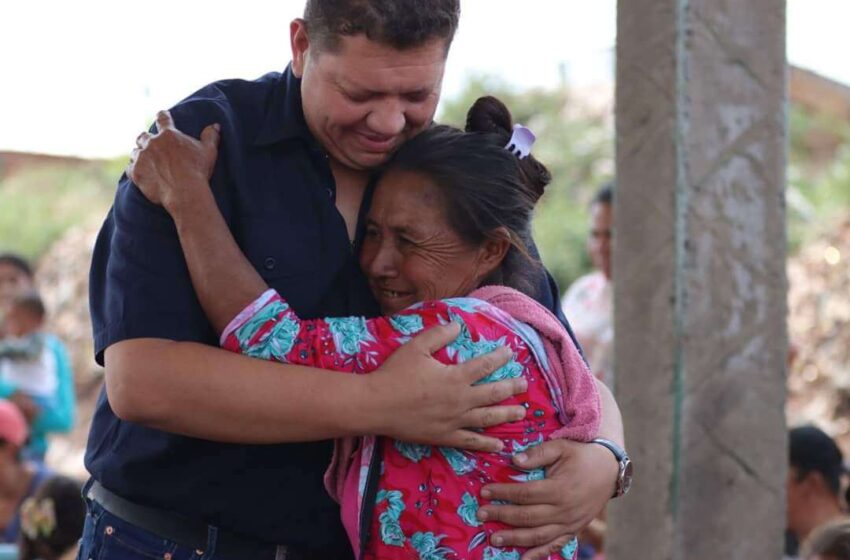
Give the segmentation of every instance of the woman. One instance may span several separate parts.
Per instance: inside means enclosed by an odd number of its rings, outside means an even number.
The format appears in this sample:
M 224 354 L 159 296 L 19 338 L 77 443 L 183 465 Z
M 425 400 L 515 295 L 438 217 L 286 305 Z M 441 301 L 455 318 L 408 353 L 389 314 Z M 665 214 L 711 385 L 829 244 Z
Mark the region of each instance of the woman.
M 39 404 L 23 392 L 16 384 L 0 381 L 0 398 L 7 399 L 16 404 L 22 411 L 29 422 L 30 437 L 27 445 L 23 452 L 25 457 L 34 461 L 43 462 L 48 448 L 48 433 L 68 433 L 73 427 L 75 419 L 75 399 L 72 364 L 65 346 L 57 336 L 45 332 L 44 341 L 51 358 L 49 363 L 55 367 L 56 384 L 52 397 Z M 35 280 L 32 268 L 24 258 L 12 253 L 0 254 L 0 337 L 4 336 L 5 330 L 3 316 L 14 299 L 34 290 Z
M 525 378 L 529 391 L 506 402 L 528 410 L 510 423 L 486 429 L 484 433 L 502 440 L 501 452 L 474 453 L 366 437 L 354 454 L 351 441 L 340 443 L 327 479 L 329 491 L 341 500 L 344 523 L 356 551 L 366 558 L 519 558 L 521 549 L 490 547 L 487 537 L 501 526 L 478 518 L 479 490 L 488 483 L 542 479 L 542 470 L 520 471 L 511 466 L 511 456 L 552 437 L 570 437 L 587 441 L 596 435 L 600 415 L 595 383 L 561 324 L 526 294 L 531 291 L 530 275 L 539 264 L 527 254 L 532 210 L 549 179 L 548 171 L 525 152 L 516 155 L 504 148 L 513 142 L 510 112 L 494 98 L 482 98 L 470 110 L 467 133 L 436 125 L 404 145 L 386 167 L 375 189 L 362 245 L 361 265 L 385 317 L 369 319 L 358 317 L 302 321 L 280 295 L 270 289 L 240 251 L 216 207 L 196 202 L 211 196 L 205 171 L 213 167 L 186 142 L 185 166 L 194 167 L 194 181 L 140 181 L 139 187 L 151 201 L 161 202 L 174 217 L 197 294 L 224 347 L 256 357 L 356 373 L 372 372 L 413 335 L 433 325 L 457 322 L 461 327 L 459 339 L 434 355 L 445 363 L 459 363 L 507 345 L 514 359 L 483 381 Z M 202 239 L 228 263 L 228 278 L 237 270 L 239 282 L 223 284 L 205 261 L 208 251 L 194 250 Z M 237 306 L 216 296 L 236 289 L 246 295 Z M 576 547 L 573 539 L 556 558 L 572 558 Z M 142 151 L 138 158 L 155 158 L 154 153 Z
M 29 433 L 25 418 L 18 408 L 11 402 L 0 400 L 0 543 L 17 543 L 21 522 L 20 511 L 22 503 L 35 492 L 38 487 L 50 477 L 50 472 L 43 465 L 25 460 L 21 455 Z

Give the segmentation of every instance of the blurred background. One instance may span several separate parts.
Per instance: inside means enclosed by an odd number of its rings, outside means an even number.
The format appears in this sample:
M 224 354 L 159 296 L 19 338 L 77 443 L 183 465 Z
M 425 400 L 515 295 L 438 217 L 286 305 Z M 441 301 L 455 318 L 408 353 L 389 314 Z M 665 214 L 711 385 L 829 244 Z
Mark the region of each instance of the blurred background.
M 137 134 L 148 126 L 157 110 L 169 107 L 206 83 L 225 78 L 255 78 L 266 72 L 282 70 L 289 61 L 288 24 L 303 8 L 302 0 L 243 0 L 237 4 L 199 1 L 129 3 L 119 2 L 4 2 L 0 8 L 0 73 L 3 83 L 0 106 L 0 251 L 18 251 L 37 265 L 37 282 L 49 310 L 49 330 L 64 339 L 73 359 L 78 408 L 77 422 L 71 434 L 53 437 L 47 463 L 73 475 L 83 476 L 82 455 L 93 405 L 103 377 L 93 360 L 87 297 L 87 273 L 94 240 Z M 612 0 L 464 0 L 460 31 L 450 53 L 438 120 L 461 124 L 472 101 L 483 93 L 497 95 L 539 138 L 534 153 L 552 169 L 554 180 L 538 209 L 534 231 L 545 261 L 563 290 L 592 267 L 585 248 L 589 224 L 588 205 L 597 188 L 614 176 L 613 91 L 616 3 Z M 846 453 L 850 452 L 850 68 L 848 64 L 850 4 L 844 0 L 788 0 L 789 136 L 787 203 L 789 250 L 789 323 L 793 352 L 789 381 L 788 422 L 793 425 L 813 421 L 839 440 Z

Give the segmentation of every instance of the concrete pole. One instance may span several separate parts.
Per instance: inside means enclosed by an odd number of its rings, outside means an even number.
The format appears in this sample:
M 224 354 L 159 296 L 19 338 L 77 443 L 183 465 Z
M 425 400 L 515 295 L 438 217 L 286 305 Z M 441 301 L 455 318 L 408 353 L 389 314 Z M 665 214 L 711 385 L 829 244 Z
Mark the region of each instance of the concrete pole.
M 786 429 L 784 420 L 786 337 L 785 220 L 785 103 L 786 99 L 785 4 L 783 0 L 619 0 L 616 91 L 617 179 L 614 246 L 616 394 L 624 415 L 628 448 L 636 464 L 636 478 L 631 494 L 611 505 L 607 560 L 781 559 L 785 515 Z

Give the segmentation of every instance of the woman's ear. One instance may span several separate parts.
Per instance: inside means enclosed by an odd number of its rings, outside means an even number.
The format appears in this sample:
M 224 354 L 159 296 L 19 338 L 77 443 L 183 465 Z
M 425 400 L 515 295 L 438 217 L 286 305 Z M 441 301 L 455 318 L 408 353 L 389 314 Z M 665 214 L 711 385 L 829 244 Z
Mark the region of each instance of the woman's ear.
M 306 59 L 309 47 L 310 46 L 307 31 L 306 23 L 303 19 L 297 18 L 292 21 L 290 25 L 290 37 L 292 56 L 292 69 L 294 76 L 301 79 L 306 63 Z
M 504 259 L 511 246 L 511 236 L 508 230 L 504 227 L 500 227 L 484 242 L 479 251 L 478 259 L 480 279 L 484 279 L 497 269 Z

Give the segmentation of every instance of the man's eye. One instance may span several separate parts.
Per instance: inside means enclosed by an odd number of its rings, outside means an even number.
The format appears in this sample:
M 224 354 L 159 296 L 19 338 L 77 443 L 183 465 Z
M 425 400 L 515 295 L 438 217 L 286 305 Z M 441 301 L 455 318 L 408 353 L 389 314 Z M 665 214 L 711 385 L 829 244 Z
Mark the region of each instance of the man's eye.
M 404 96 L 408 101 L 412 103 L 421 103 L 427 100 L 431 92 L 424 90 L 410 93 Z

